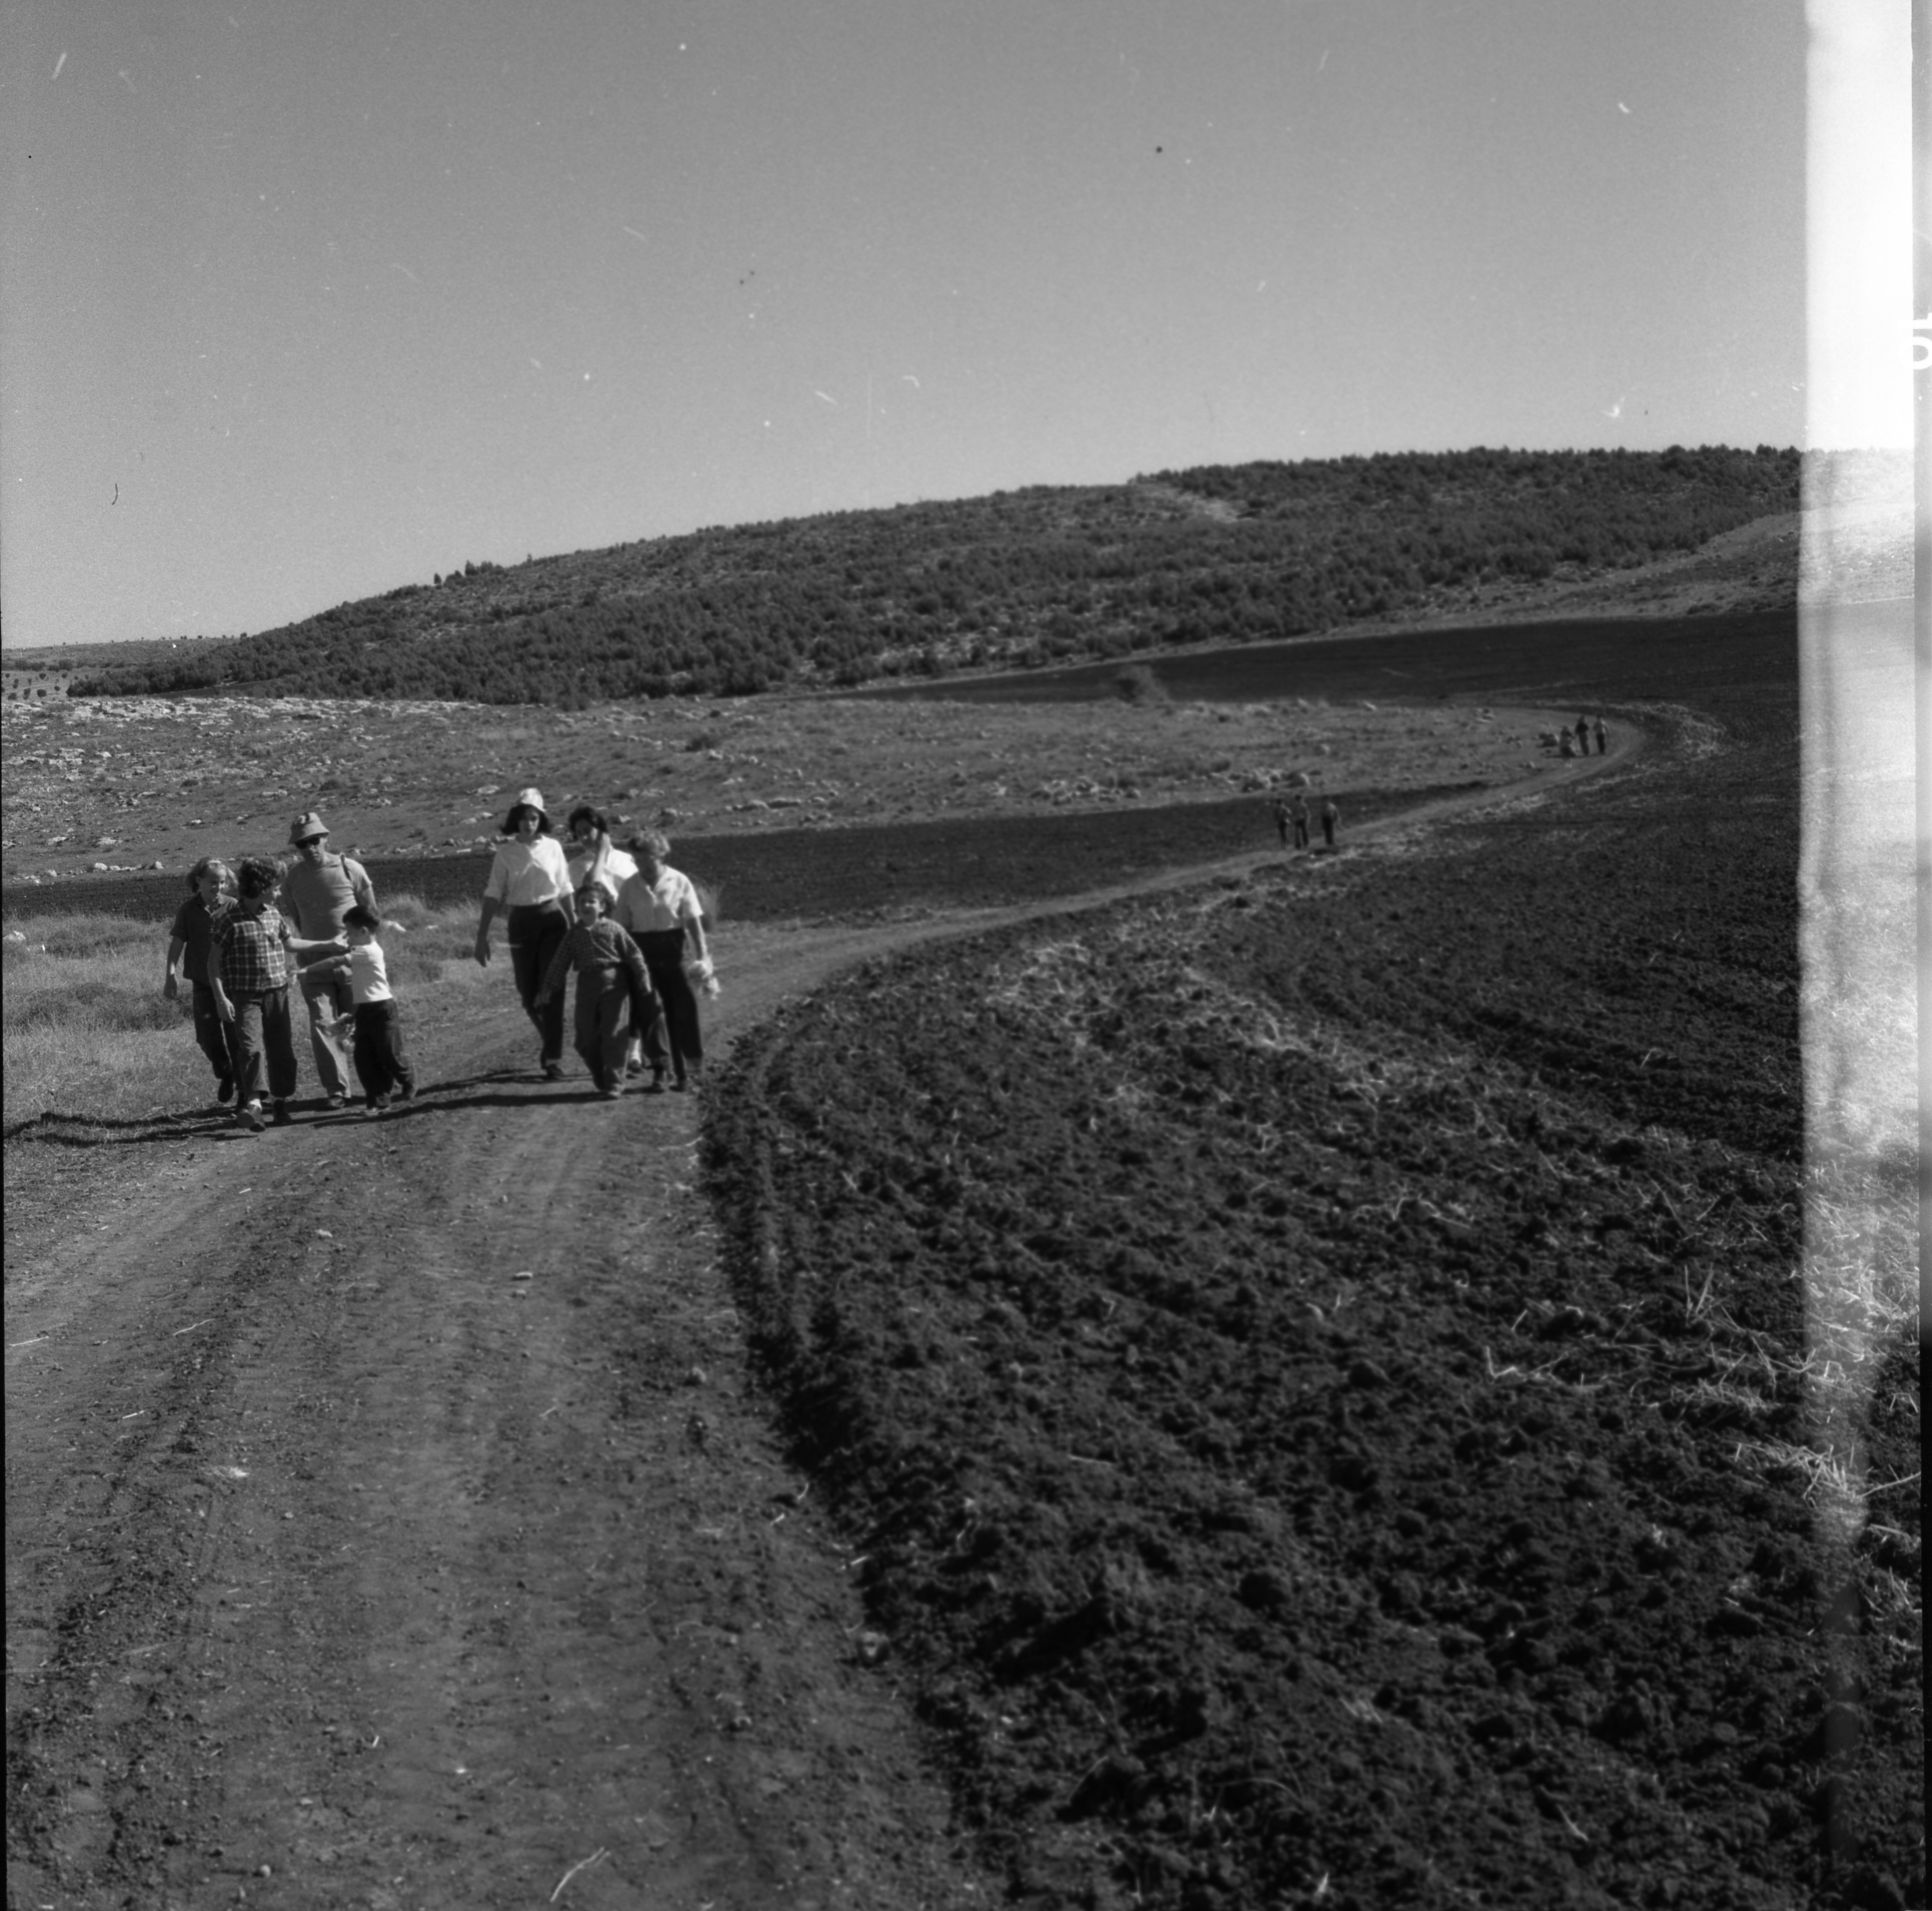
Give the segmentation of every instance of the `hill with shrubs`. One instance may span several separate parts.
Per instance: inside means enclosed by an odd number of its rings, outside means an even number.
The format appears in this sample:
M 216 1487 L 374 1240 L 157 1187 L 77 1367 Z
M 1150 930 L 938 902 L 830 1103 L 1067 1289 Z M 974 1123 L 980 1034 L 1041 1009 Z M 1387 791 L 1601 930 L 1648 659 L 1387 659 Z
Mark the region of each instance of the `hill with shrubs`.
M 1766 446 L 1642 452 L 1481 450 L 1192 468 L 1109 486 L 1031 488 L 983 497 L 703 531 L 508 566 L 478 562 L 262 634 L 117 653 L 70 678 L 70 695 L 246 693 L 580 704 L 617 698 L 753 693 L 787 686 L 852 686 L 881 678 L 1103 659 L 1186 645 L 1238 643 L 1496 607 L 1554 582 L 1580 585 L 1693 552 L 1738 527 L 1798 508 L 1800 454 Z

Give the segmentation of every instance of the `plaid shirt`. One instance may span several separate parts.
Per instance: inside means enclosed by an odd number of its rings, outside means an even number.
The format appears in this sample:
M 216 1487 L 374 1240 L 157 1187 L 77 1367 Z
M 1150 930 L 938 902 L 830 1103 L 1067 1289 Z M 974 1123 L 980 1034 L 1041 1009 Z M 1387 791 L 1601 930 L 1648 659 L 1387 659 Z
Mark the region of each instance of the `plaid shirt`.
M 294 933 L 278 910 L 271 905 L 255 918 L 244 915 L 237 906 L 218 913 L 212 925 L 212 938 L 223 988 L 230 995 L 257 993 L 286 985 L 292 966 L 285 945 Z

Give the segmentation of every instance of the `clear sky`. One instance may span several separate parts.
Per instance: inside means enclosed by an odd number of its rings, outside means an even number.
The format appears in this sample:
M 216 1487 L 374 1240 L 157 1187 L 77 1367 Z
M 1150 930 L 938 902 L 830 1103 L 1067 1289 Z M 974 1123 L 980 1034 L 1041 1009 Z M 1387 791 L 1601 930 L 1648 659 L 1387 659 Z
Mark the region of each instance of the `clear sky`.
M 0 581 L 8 645 L 256 631 L 437 571 L 730 523 L 1212 463 L 1399 449 L 1804 442 L 1804 19 L 1786 0 L 158 0 L 137 7 L 16 0 L 4 28 Z

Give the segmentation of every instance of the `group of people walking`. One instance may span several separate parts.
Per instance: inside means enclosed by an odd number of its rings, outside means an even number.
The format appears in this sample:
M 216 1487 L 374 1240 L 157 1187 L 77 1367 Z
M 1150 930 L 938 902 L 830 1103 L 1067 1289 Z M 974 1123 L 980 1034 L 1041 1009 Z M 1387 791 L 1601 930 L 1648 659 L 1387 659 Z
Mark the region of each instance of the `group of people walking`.
M 1298 789 L 1289 798 L 1276 798 L 1273 805 L 1274 817 L 1282 846 L 1306 850 L 1310 846 L 1311 812 L 1306 795 Z M 1340 812 L 1332 795 L 1324 795 L 1318 817 L 1326 849 L 1332 849 L 1335 847 Z
M 288 1125 L 298 1080 L 291 987 L 303 1002 L 316 1071 L 328 1107 L 341 1108 L 350 1097 L 351 1060 L 371 1115 L 415 1094 L 415 1079 L 404 1048 L 399 1011 L 390 987 L 374 888 L 361 864 L 328 852 L 327 825 L 313 811 L 298 818 L 291 829 L 288 860 L 247 856 L 233 865 L 205 857 L 190 872 L 190 894 L 172 923 L 163 993 L 178 999 L 182 978 L 188 980 L 196 1041 L 214 1071 L 218 1103 L 234 1102 L 237 1125 L 258 1131 L 265 1125 L 265 1096 L 274 1125 Z
M 1591 755 L 1590 740 L 1594 732 L 1597 755 L 1607 754 L 1607 729 L 1600 714 L 1593 720 L 1580 714 L 1572 729 L 1560 729 L 1558 734 L 1561 755 L 1565 758 Z
M 562 1078 L 565 980 L 573 972 L 578 978 L 573 1045 L 607 1098 L 621 1095 L 628 1076 L 649 1072 L 644 1092 L 686 1091 L 702 1069 L 703 1047 L 695 987 L 716 989 L 700 900 L 688 878 L 669 865 L 669 841 L 654 829 L 632 836 L 627 851 L 613 841 L 608 817 L 592 806 L 579 806 L 568 817 L 569 855 L 553 835 L 540 791 L 526 788 L 510 809 L 485 886 L 475 945 L 475 960 L 486 966 L 491 960 L 491 926 L 502 913 L 516 987 L 540 1040 L 539 1068 L 547 1080 Z
M 171 924 L 163 993 L 176 1000 L 187 980 L 196 1041 L 214 1074 L 218 1104 L 234 1104 L 235 1122 L 249 1131 L 289 1125 L 298 1080 L 292 990 L 304 1004 L 315 1070 L 328 1109 L 346 1105 L 352 1069 L 371 1116 L 417 1092 L 380 936 L 382 925 L 370 876 L 359 861 L 328 851 L 327 824 L 311 811 L 292 825 L 287 859 L 203 858 L 190 873 L 190 893 Z M 542 1041 L 538 1066 L 546 1080 L 562 1078 L 564 990 L 570 973 L 578 975 L 575 1047 L 606 1098 L 620 1096 L 627 1076 L 650 1072 L 646 1091 L 684 1090 L 697 1078 L 704 1058 L 697 988 L 716 992 L 700 901 L 688 879 L 668 865 L 669 843 L 660 832 L 646 831 L 619 849 L 602 811 L 582 806 L 569 819 L 572 855 L 553 837 L 540 792 L 525 789 L 510 810 L 485 889 L 474 951 L 479 964 L 490 962 L 491 922 L 504 912 L 516 986 Z M 694 953 L 696 989 L 685 965 L 687 945 Z

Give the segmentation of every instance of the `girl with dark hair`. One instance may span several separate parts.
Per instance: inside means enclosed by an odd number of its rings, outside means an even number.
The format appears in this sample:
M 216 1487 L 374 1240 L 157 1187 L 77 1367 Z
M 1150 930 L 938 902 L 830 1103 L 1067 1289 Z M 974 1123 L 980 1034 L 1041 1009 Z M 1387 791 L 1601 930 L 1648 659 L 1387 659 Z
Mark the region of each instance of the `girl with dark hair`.
M 637 868 L 633 858 L 612 840 L 608 817 L 602 810 L 589 805 L 579 805 L 571 812 L 566 826 L 570 843 L 567 864 L 573 893 L 591 882 L 601 882 L 614 897 Z
M 514 975 L 523 1005 L 541 1038 L 540 1068 L 546 1080 L 562 1079 L 563 1005 L 560 996 L 548 1006 L 538 1001 L 543 978 L 574 921 L 571 886 L 562 846 L 548 834 L 549 822 L 539 791 L 526 787 L 506 815 L 502 833 L 509 840 L 498 845 L 484 890 L 474 951 L 475 960 L 486 967 L 490 960 L 490 926 L 500 907 L 508 910 L 508 937 Z
M 621 1097 L 633 1024 L 656 1020 L 649 975 L 637 945 L 622 927 L 608 918 L 611 894 L 601 882 L 591 882 L 576 892 L 578 920 L 556 950 L 538 990 L 538 1002 L 557 1002 L 560 1014 L 566 978 L 574 968 L 578 975 L 574 1043 L 604 1098 Z

